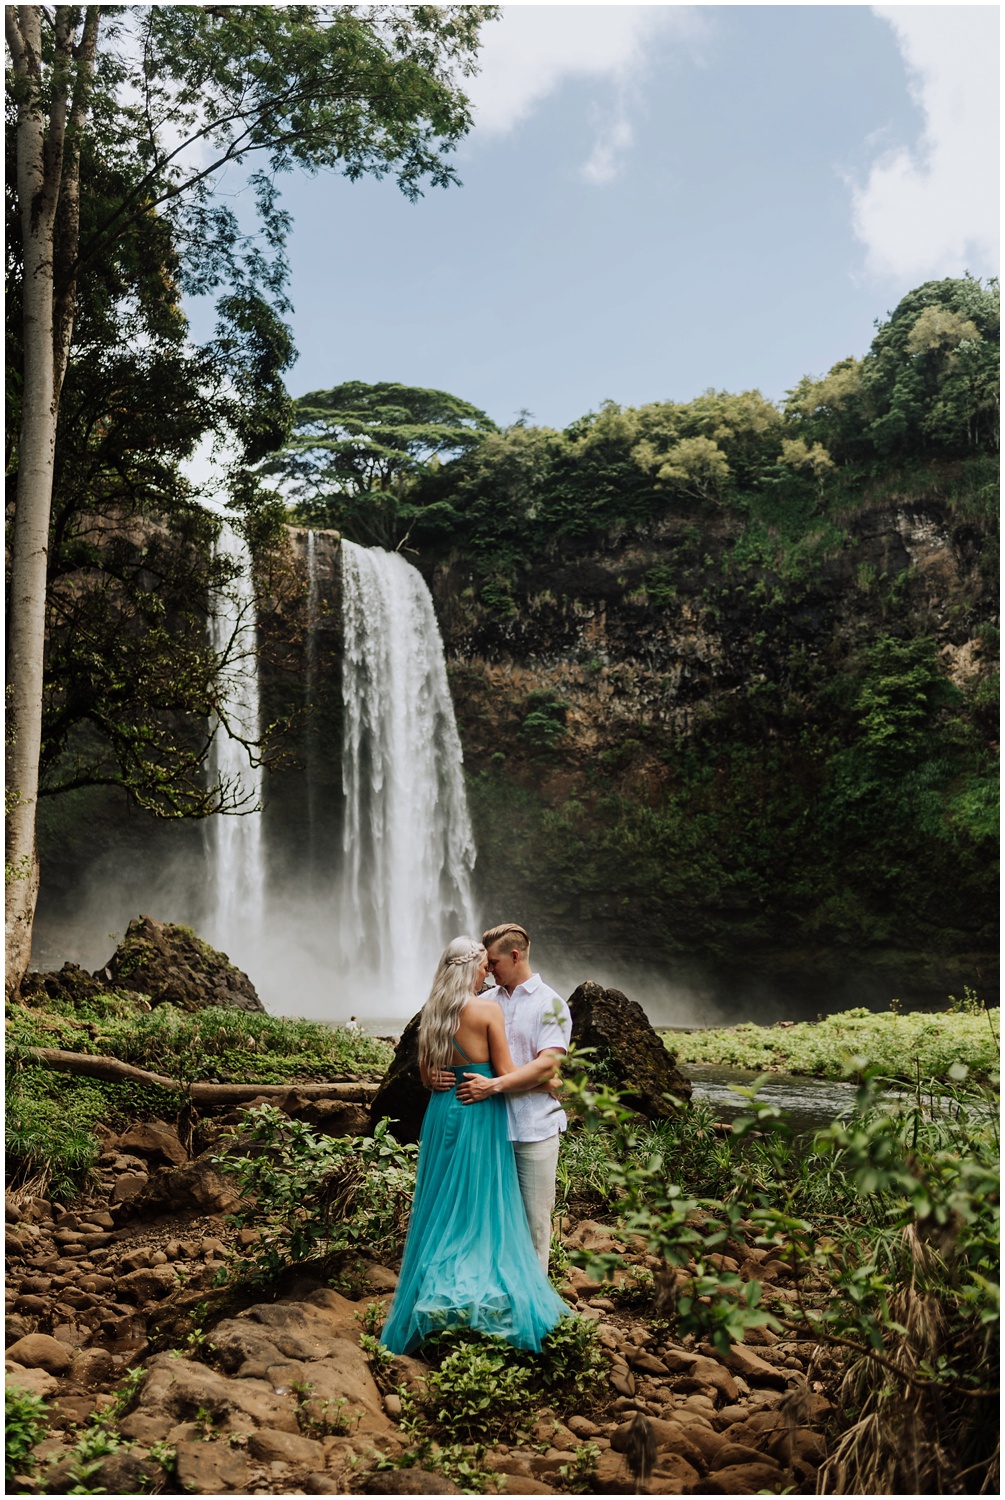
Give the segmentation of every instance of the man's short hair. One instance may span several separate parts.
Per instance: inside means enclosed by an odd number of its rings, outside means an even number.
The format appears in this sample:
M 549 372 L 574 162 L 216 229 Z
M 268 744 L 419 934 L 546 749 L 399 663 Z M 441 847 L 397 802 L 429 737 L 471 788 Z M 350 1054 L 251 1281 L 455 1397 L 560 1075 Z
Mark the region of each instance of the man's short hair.
M 496 926 L 483 933 L 482 942 L 487 951 L 497 945 L 505 944 L 506 949 L 517 949 L 525 959 L 530 949 L 530 938 L 525 929 L 519 924 L 508 922 Z

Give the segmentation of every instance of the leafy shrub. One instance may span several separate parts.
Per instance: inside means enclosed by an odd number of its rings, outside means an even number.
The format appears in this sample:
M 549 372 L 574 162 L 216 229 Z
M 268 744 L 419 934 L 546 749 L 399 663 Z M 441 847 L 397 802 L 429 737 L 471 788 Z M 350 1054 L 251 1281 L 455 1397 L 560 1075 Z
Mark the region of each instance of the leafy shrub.
M 567 735 L 566 716 L 570 704 L 561 698 L 551 689 L 541 689 L 529 693 L 525 700 L 526 709 L 519 733 L 522 739 L 531 747 L 542 750 L 551 750 Z
M 33 1070 L 28 1088 L 19 1070 L 8 1073 L 6 1097 L 6 1152 L 9 1187 L 68 1202 L 85 1183 L 102 1149 L 92 1126 L 107 1119 L 106 1105 L 100 1089 L 91 1086 L 67 1087 L 67 1080 L 52 1074 L 43 1074 L 52 1084 L 52 1093 L 37 1090 L 42 1070 Z
M 372 1137 L 327 1137 L 286 1116 L 272 1105 L 242 1111 L 242 1122 L 220 1142 L 224 1150 L 213 1159 L 220 1170 L 234 1177 L 242 1193 L 254 1199 L 237 1217 L 238 1224 L 251 1223 L 261 1234 L 247 1268 L 268 1278 L 307 1257 L 355 1247 L 365 1248 L 368 1255 L 394 1254 L 404 1239 L 413 1194 L 418 1146 L 399 1143 L 389 1132 L 387 1118 L 379 1123 Z
M 544 1403 L 566 1411 L 577 1409 L 602 1386 L 608 1368 L 599 1349 L 595 1325 L 588 1320 L 571 1316 L 563 1317 L 544 1339 L 540 1353 L 512 1348 L 505 1340 L 466 1329 L 446 1330 L 424 1341 L 423 1356 L 436 1365 L 422 1397 L 408 1397 L 408 1419 L 414 1432 L 425 1431 L 448 1441 L 490 1441 L 515 1434 L 523 1422 Z
M 177 1092 L 150 1086 L 76 1078 L 41 1067 L 26 1056 L 26 1048 L 44 1046 L 114 1058 L 188 1082 L 207 1078 L 238 1082 L 288 1083 L 299 1078 L 327 1080 L 331 1075 L 384 1073 L 393 1054 L 388 1045 L 356 1032 L 317 1023 L 211 1008 L 192 1015 L 166 1003 L 149 1012 L 137 1012 L 135 996 L 110 993 L 76 1003 L 63 999 L 48 1000 L 44 1010 L 17 1003 L 8 1009 L 7 1160 L 10 1184 L 68 1201 L 86 1184 L 90 1170 L 103 1149 L 93 1129 L 95 1122 L 122 1129 L 138 1118 L 171 1118 L 180 1107 Z
M 528 1371 L 511 1359 L 512 1349 L 503 1341 L 478 1340 L 459 1344 L 444 1357 L 440 1366 L 429 1375 L 422 1399 L 422 1408 L 426 1422 L 439 1434 L 453 1441 L 491 1441 L 512 1437 L 534 1407 Z
M 47 1429 L 48 1407 L 43 1399 L 28 1392 L 8 1387 L 5 1398 L 5 1478 L 8 1492 L 12 1492 L 15 1477 L 29 1472 L 32 1465 L 31 1450 L 44 1436 Z
M 384 1074 L 393 1056 L 393 1048 L 362 1033 L 317 1022 L 211 1007 L 190 1014 L 171 1004 L 158 1005 L 148 1012 L 137 1011 L 134 996 L 130 1003 L 117 995 L 79 1004 L 51 1001 L 42 1012 L 25 1006 L 12 1006 L 8 1015 L 9 1041 L 19 1046 L 53 1045 L 90 1054 L 111 1056 L 140 1067 L 188 1081 L 213 1079 L 224 1082 L 290 1083 L 299 1079 L 324 1081 L 334 1074 Z

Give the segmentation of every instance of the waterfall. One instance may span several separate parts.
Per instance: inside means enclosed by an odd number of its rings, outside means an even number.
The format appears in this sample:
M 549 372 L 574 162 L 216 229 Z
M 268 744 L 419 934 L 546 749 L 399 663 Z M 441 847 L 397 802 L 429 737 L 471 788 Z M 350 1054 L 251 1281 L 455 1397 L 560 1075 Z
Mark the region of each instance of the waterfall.
M 346 977 L 370 1014 L 407 1014 L 423 1000 L 441 949 L 452 936 L 475 929 L 471 884 L 475 849 L 464 789 L 461 748 L 448 685 L 441 638 L 429 592 L 419 572 L 399 555 L 341 542 L 344 650 L 342 771 L 345 802 L 339 924 L 342 960 Z
M 244 541 L 225 524 L 215 549 L 241 567 L 234 581 L 212 598 L 209 631 L 213 651 L 229 659 L 221 678 L 221 723 L 218 718 L 207 767 L 211 783 L 230 787 L 233 798 L 249 810 L 241 814 L 219 814 L 208 820 L 206 829 L 210 879 L 208 939 L 244 970 L 252 966 L 263 936 L 265 909 L 265 873 L 261 829 L 262 769 L 252 766 L 247 748 L 227 731 L 227 723 L 238 737 L 257 741 L 260 731 L 256 616 L 249 549 Z
M 313 529 L 306 532 L 306 560 L 307 582 L 305 645 L 304 703 L 306 715 L 304 748 L 305 756 L 307 818 L 307 849 L 310 880 L 315 878 L 317 861 L 317 843 L 316 832 L 318 812 L 316 789 L 318 779 L 319 733 L 314 717 L 317 707 L 318 667 L 318 636 L 320 593 L 317 551 L 317 535 Z

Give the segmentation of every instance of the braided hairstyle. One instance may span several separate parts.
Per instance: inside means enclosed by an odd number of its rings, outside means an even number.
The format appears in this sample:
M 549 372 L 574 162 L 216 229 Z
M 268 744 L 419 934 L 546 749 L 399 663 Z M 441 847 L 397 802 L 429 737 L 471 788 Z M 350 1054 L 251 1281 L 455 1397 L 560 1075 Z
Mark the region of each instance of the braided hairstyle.
M 485 948 L 478 940 L 463 935 L 452 940 L 443 951 L 437 966 L 429 996 L 422 1010 L 419 1031 L 419 1060 L 429 1073 L 451 1066 L 454 1038 L 461 1009 L 466 999 L 473 994 L 478 971 L 485 954 Z

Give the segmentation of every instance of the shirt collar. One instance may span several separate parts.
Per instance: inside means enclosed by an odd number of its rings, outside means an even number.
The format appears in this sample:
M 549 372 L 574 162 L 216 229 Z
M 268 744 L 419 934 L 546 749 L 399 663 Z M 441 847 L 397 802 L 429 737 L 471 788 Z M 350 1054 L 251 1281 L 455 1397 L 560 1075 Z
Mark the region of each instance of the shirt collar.
M 532 993 L 539 988 L 542 982 L 539 973 L 536 972 L 532 974 L 528 980 L 516 986 L 513 991 L 511 998 L 515 999 L 522 994 L 527 995 Z

